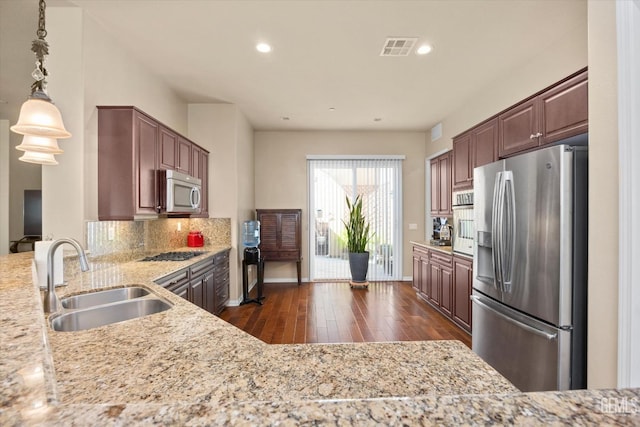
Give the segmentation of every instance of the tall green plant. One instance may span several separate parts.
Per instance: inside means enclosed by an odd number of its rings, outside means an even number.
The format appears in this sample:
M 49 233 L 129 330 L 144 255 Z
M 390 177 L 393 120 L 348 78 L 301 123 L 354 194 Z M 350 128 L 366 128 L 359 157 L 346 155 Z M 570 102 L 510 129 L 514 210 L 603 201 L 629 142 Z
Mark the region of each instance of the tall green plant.
M 346 228 L 347 236 L 347 245 L 349 252 L 356 253 L 361 253 L 366 252 L 366 247 L 370 237 L 370 228 L 362 212 L 362 200 L 360 195 L 358 195 L 353 203 L 350 202 L 349 197 L 346 197 L 346 201 L 349 212 L 349 217 L 348 222 L 343 221 Z

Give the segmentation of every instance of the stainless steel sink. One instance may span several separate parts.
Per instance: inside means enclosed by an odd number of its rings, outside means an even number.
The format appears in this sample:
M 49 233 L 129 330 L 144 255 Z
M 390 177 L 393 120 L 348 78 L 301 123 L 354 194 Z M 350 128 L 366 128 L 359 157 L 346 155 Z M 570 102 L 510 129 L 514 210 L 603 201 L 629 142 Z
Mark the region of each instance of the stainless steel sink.
M 147 290 L 138 286 L 133 286 L 129 287 L 119 288 L 93 292 L 64 298 L 61 299 L 62 306 L 67 309 L 82 309 L 116 302 L 129 300 L 146 296 L 151 293 Z
M 169 309 L 173 306 L 165 300 L 155 298 L 142 298 L 96 306 L 90 308 L 67 312 L 52 318 L 51 323 L 53 330 L 65 332 L 85 330 L 141 317 L 148 315 L 162 312 Z

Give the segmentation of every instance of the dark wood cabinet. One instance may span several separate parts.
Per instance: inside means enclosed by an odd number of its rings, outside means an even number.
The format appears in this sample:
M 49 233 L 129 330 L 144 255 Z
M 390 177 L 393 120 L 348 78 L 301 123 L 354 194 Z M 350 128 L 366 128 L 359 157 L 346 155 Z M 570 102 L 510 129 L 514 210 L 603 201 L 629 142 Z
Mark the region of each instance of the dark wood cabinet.
M 430 288 L 427 293 L 428 301 L 432 303 L 435 306 L 440 307 L 441 278 L 440 280 L 441 272 L 441 268 L 438 264 L 430 263 L 429 266 L 429 274 Z
M 201 171 L 199 163 L 194 169 L 192 166 L 192 151 L 194 144 L 170 129 L 160 125 L 159 133 L 160 147 L 159 161 L 159 169 L 167 169 L 176 170 L 182 173 L 194 176 Z M 201 148 L 195 148 L 200 152 Z
M 452 308 L 452 278 L 451 255 L 434 250 L 430 250 L 429 253 L 431 277 L 431 292 L 429 296 L 429 300 L 433 305 L 438 307 L 444 314 L 450 317 Z
M 143 113 L 132 108 L 98 108 L 98 212 L 100 220 L 127 220 L 139 216 L 158 214 L 158 179 L 157 175 L 158 143 L 158 123 Z
M 440 216 L 448 216 L 452 214 L 451 192 L 452 194 L 451 175 L 452 169 L 451 165 L 452 155 L 450 151 L 447 155 L 441 156 L 438 158 L 440 178 L 439 177 L 440 197 L 440 203 L 439 212 Z
M 164 287 L 168 290 L 215 315 L 219 315 L 225 308 L 229 300 L 230 271 L 229 262 L 229 249 L 196 263 L 188 267 L 156 280 L 157 284 Z
M 430 165 L 430 212 L 432 216 L 439 216 L 440 199 L 439 172 L 439 166 L 437 158 L 431 160 Z
M 588 74 L 585 69 L 578 73 L 541 92 L 504 112 L 499 115 L 499 158 L 505 158 L 532 149 L 553 143 L 566 138 L 588 132 Z
M 259 248 L 261 252 L 261 256 L 265 262 L 278 261 L 295 261 L 297 265 L 297 276 L 298 284 L 301 284 L 301 209 L 258 209 L 255 216 L 260 223 L 260 243 Z
M 159 168 L 172 170 L 175 169 L 177 161 L 176 156 L 176 148 L 178 139 L 177 134 L 163 126 L 159 126 L 159 146 L 160 150 L 159 155 Z
M 470 170 L 470 174 L 471 182 L 473 182 L 473 170 L 474 168 L 488 164 L 498 160 L 497 150 L 498 144 L 498 119 L 495 118 L 480 125 L 472 131 L 472 162 Z
M 413 277 L 412 286 L 416 292 L 421 292 L 421 283 L 422 279 L 421 274 L 421 252 L 414 246 L 412 255 L 413 259 L 413 269 L 412 267 Z
M 193 217 L 209 218 L 208 207 L 208 153 L 200 148 L 196 145 L 193 145 L 190 150 L 191 162 L 191 175 L 200 179 L 202 184 L 201 199 L 201 210 L 200 214 L 195 214 L 191 216 Z
M 413 288 L 419 293 L 426 295 L 430 294 L 429 259 L 429 254 L 427 250 L 415 245 L 413 248 Z
M 441 293 L 440 306 L 442 310 L 446 315 L 450 317 L 452 316 L 453 296 L 453 275 L 451 267 L 442 267 L 440 277 L 440 285 Z
M 214 292 L 213 305 L 213 310 L 208 310 L 218 315 L 223 311 L 229 301 L 230 281 L 229 250 L 216 254 L 214 258 L 214 269 L 212 275 L 212 291 Z M 210 297 L 209 302 L 213 301 Z
M 418 296 L 451 320 L 458 326 L 465 330 L 470 332 L 470 303 L 469 299 L 471 290 L 471 261 L 439 250 L 417 245 L 413 245 L 413 286 Z M 460 266 L 454 263 L 459 258 L 467 264 L 460 264 L 469 267 L 467 271 L 469 279 L 465 294 L 461 294 L 462 288 L 458 282 L 463 277 L 456 278 L 456 273 L 460 275 Z M 465 314 L 461 312 L 463 302 L 466 310 Z M 456 320 L 456 316 L 462 316 L 463 321 Z
M 536 135 L 538 131 L 538 120 L 537 103 L 532 99 L 513 108 L 499 116 L 499 153 L 500 157 L 506 157 L 538 146 L 538 141 Z
M 588 132 L 588 73 L 584 71 L 578 75 L 543 93 L 539 98 L 541 113 L 541 125 L 542 133 L 540 145 L 546 145 L 573 136 Z
M 454 138 L 453 143 L 453 189 L 457 191 L 473 188 L 473 168 L 497 161 L 498 129 L 498 121 L 494 118 Z
M 452 182 L 452 169 L 451 165 L 452 161 L 452 150 L 431 160 L 431 216 L 452 216 L 451 200 Z
M 176 154 L 177 158 L 176 162 L 175 169 L 183 173 L 191 175 L 196 176 L 193 172 L 192 167 L 192 147 L 194 144 L 182 137 L 178 137 L 176 147 Z
M 188 300 L 192 303 L 201 308 L 205 308 L 205 289 L 204 276 L 194 278 L 190 283 Z
M 458 137 L 454 138 L 453 143 L 453 190 L 461 190 L 471 188 L 473 176 L 472 159 L 472 135 L 470 131 Z
M 472 260 L 464 257 L 454 255 L 453 260 L 453 299 L 454 303 L 453 308 L 453 320 L 464 329 L 471 332 L 472 306 L 470 299 L 472 292 L 472 282 L 473 278 L 472 271 Z
M 203 194 L 207 188 L 208 162 L 203 160 L 208 157 L 208 152 L 170 129 L 142 111 L 130 106 L 98 106 L 98 216 L 100 220 L 130 220 L 140 217 L 156 216 L 163 213 L 163 196 L 159 190 L 163 187 L 159 170 L 176 169 L 191 175 L 192 149 L 197 148 L 199 155 L 198 173 L 203 182 Z M 208 205 L 204 204 L 204 213 L 197 216 L 208 216 Z

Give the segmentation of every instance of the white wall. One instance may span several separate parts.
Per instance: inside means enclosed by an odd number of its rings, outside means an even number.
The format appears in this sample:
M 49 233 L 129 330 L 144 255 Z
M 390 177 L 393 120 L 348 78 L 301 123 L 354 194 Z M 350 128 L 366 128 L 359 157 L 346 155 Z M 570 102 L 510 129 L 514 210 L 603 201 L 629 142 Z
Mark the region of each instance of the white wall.
M 7 104 L 0 103 L 0 118 L 9 120 L 10 125 L 16 123 L 21 105 L 28 97 L 33 80 L 30 74 L 34 68 L 34 56 L 30 49 L 31 41 L 35 35 L 31 30 L 26 37 L 21 29 L 25 27 L 35 30 L 37 26 L 37 2 L 33 2 L 28 6 L 21 1 L 0 1 L 0 96 Z M 7 182 L 9 186 L 8 199 L 0 200 L 9 210 L 9 240 L 17 240 L 23 236 L 23 197 L 25 189 L 41 189 L 41 166 L 22 162 L 17 159 L 24 153 L 13 148 L 21 143 L 22 135 L 9 132 L 9 150 L 5 153 L 7 157 L 9 174 Z
M 616 39 L 616 3 L 590 0 L 588 4 L 589 10 L 589 127 L 590 134 L 589 197 L 589 251 L 588 268 L 589 294 L 588 315 L 588 388 L 616 387 L 617 374 L 618 260 L 618 235 L 616 226 L 607 227 L 606 238 L 602 238 L 602 219 L 611 219 L 615 223 L 618 218 L 618 147 Z
M 307 178 L 306 156 L 310 154 L 361 155 L 397 154 L 407 156 L 403 163 L 403 250 L 404 256 L 402 276 L 412 277 L 412 265 L 410 240 L 424 241 L 424 186 L 425 132 L 332 132 L 328 131 L 288 132 L 270 132 L 264 131 L 255 133 L 255 208 L 267 209 L 272 208 L 289 208 L 302 209 L 302 275 L 308 277 L 309 265 Z M 295 263 L 271 263 L 267 265 L 265 279 L 280 279 L 295 280 L 296 274 Z M 418 229 L 408 230 L 408 223 L 418 224 Z
M 60 141 L 60 145 L 66 152 L 58 157 L 60 165 L 43 169 L 43 233 L 52 233 L 56 237 L 68 236 L 84 240 L 84 220 L 97 220 L 97 105 L 134 105 L 181 133 L 187 133 L 187 104 L 180 98 L 160 79 L 144 67 L 126 50 L 126 46 L 118 45 L 102 27 L 76 7 L 49 7 L 47 11 L 48 40 L 52 48 L 48 63 L 50 73 L 49 86 L 52 97 L 61 110 L 66 127 L 73 134 L 72 138 Z
M 244 220 L 253 219 L 254 202 L 253 167 L 253 131 L 248 121 L 235 105 L 227 104 L 190 104 L 188 108 L 189 138 L 209 151 L 209 217 L 231 218 L 231 238 L 232 250 L 230 256 L 230 298 L 232 302 L 238 302 L 242 295 L 242 281 L 241 266 L 242 254 L 239 250 L 240 226 Z
M 531 60 L 514 69 L 510 70 L 503 75 L 496 75 L 493 84 L 479 88 L 476 93 L 470 94 L 469 99 L 453 112 L 443 117 L 442 122 L 443 135 L 438 141 L 427 143 L 427 157 L 436 152 L 452 148 L 452 138 L 486 119 L 586 66 L 587 62 L 587 6 L 585 1 L 579 15 L 574 16 L 574 26 L 566 29 L 566 33 L 561 41 L 551 46 L 541 46 L 539 51 L 531 51 Z M 473 67 L 470 63 L 469 72 L 473 74 Z
M 67 130 L 72 134 L 71 138 L 58 140 L 58 144 L 65 153 L 56 156 L 59 166 L 42 166 L 42 201 L 43 235 L 51 235 L 55 238 L 72 237 L 82 242 L 84 238 L 83 223 L 85 216 L 84 202 L 85 186 L 84 172 L 85 168 L 84 159 L 85 144 L 84 133 L 82 49 L 82 11 L 77 8 L 52 8 L 47 10 L 48 41 L 51 47 L 51 54 L 46 64 L 50 74 L 48 81 L 49 94 L 60 110 Z

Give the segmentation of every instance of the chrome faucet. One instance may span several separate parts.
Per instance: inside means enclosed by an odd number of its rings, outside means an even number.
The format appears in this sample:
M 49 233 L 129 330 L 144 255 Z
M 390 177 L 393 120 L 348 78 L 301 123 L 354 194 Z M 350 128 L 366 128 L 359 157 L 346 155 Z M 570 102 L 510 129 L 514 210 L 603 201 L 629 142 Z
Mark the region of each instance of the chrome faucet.
M 79 256 L 80 266 L 82 271 L 89 271 L 89 266 L 85 252 L 77 240 L 69 238 L 61 238 L 53 242 L 48 250 L 47 259 L 47 288 L 44 299 L 44 312 L 47 314 L 58 311 L 60 307 L 60 301 L 55 293 L 54 274 L 54 266 L 53 257 L 58 247 L 65 243 L 72 245 L 76 250 Z

